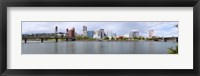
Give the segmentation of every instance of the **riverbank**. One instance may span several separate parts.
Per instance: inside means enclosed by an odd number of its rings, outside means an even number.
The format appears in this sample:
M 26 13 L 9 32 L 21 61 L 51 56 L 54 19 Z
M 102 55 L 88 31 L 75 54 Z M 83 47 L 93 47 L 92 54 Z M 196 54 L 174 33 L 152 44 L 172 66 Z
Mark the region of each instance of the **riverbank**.
M 147 40 L 81 40 L 69 41 L 71 40 L 67 41 L 63 39 L 58 39 L 58 42 L 135 42 L 139 41 L 144 42 L 142 41 L 156 42 L 165 42 L 165 41 L 161 41 Z M 29 40 L 26 42 L 42 42 L 40 40 Z M 43 42 L 54 42 L 56 41 L 52 39 L 50 40 L 44 40 Z M 175 42 L 173 41 L 166 41 L 168 42 Z M 22 42 L 25 42 L 23 39 Z

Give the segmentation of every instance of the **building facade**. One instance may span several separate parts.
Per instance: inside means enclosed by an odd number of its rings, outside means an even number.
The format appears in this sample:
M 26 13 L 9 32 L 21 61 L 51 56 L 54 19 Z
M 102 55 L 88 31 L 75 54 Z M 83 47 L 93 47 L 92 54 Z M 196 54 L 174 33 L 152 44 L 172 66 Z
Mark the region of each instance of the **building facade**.
M 98 34 L 102 40 L 103 37 L 104 38 L 105 38 L 105 34 L 104 29 L 100 29 L 98 33 L 100 34 Z
M 113 36 L 113 35 L 112 31 L 107 31 L 107 37 L 112 38 Z
M 57 38 L 58 36 L 57 37 L 58 33 L 58 27 L 56 25 L 55 29 L 55 33 L 54 37 Z
M 87 37 L 92 38 L 93 38 L 94 32 L 92 31 L 87 31 Z
M 154 33 L 154 30 L 149 30 L 149 38 L 152 38 Z
M 83 36 L 87 36 L 87 26 L 83 26 Z
M 105 35 L 104 29 L 100 29 L 96 31 L 95 30 L 93 37 L 94 38 L 102 39 L 105 38 L 106 33 Z
M 69 32 L 68 28 L 66 28 L 66 37 L 68 37 L 68 32 Z
M 76 38 L 75 37 L 75 28 L 74 27 L 70 30 L 68 30 L 68 37 L 72 39 Z
M 131 31 L 129 34 L 129 38 L 139 37 L 139 32 L 137 31 Z

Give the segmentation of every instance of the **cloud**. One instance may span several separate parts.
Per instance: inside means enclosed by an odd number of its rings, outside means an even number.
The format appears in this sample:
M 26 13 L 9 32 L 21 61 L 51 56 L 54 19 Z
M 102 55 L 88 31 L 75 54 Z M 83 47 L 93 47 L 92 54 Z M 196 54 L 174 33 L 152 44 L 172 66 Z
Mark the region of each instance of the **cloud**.
M 178 28 L 174 26 L 178 24 L 178 22 L 170 21 L 172 22 L 168 21 L 169 22 L 164 21 L 160 22 L 161 21 L 155 22 L 157 21 L 152 22 L 148 21 L 144 22 L 145 21 L 139 22 L 140 21 L 136 22 L 125 21 L 123 22 L 22 22 L 22 34 L 40 33 L 54 33 L 55 31 L 55 27 L 58 26 L 58 31 L 61 32 L 65 32 L 66 28 L 70 28 L 74 27 L 75 29 L 78 34 L 82 34 L 83 29 L 83 26 L 87 26 L 88 31 L 89 30 L 93 30 L 94 31 L 98 29 L 104 29 L 106 33 L 106 31 L 111 31 L 119 36 L 119 35 L 124 36 L 122 35 L 126 36 L 130 31 L 139 31 L 139 35 L 143 36 L 148 37 L 149 31 L 150 30 L 154 30 L 154 35 L 159 36 L 178 36 Z

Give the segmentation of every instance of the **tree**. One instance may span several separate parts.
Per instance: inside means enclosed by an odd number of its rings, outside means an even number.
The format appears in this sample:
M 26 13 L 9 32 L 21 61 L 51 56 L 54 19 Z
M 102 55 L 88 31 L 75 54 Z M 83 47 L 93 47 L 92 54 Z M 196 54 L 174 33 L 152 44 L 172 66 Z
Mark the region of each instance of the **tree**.
M 133 37 L 134 40 L 138 40 L 140 38 L 136 37 Z
M 81 40 L 81 36 L 76 36 L 77 41 L 78 40 Z
M 178 54 L 178 44 L 174 50 L 172 47 L 168 48 L 168 53 L 171 54 Z
M 109 40 L 109 37 L 105 37 L 105 40 Z
M 86 36 L 83 36 L 84 41 L 85 40 L 90 39 Z
M 96 39 L 92 38 L 89 38 L 90 39 L 87 39 L 91 41 Z
M 114 37 L 112 37 L 111 40 L 114 40 Z
M 126 37 L 124 37 L 124 40 L 128 40 L 128 38 Z

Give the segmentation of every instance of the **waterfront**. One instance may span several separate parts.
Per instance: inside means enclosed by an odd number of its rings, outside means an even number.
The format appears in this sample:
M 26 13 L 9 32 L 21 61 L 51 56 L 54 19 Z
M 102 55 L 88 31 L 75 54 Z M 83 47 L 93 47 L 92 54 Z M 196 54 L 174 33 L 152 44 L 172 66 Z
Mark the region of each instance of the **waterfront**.
M 106 42 L 94 41 L 72 41 L 50 42 L 51 41 L 41 43 L 40 41 L 31 41 L 27 43 L 22 42 L 22 54 L 168 54 L 168 48 L 171 47 L 175 48 L 178 43 L 176 42 L 171 42 L 153 41 L 139 40 L 137 41 L 110 41 Z

